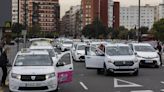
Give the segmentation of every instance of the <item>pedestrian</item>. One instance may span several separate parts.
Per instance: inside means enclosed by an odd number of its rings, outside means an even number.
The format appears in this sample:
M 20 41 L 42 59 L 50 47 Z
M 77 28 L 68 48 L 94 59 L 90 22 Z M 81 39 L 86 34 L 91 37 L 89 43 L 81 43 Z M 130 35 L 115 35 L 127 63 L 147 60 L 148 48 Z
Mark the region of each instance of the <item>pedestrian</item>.
M 102 51 L 105 52 L 105 46 L 102 44 L 100 44 L 98 48 Z
M 5 83 L 7 75 L 7 66 L 8 60 L 7 56 L 8 48 L 6 48 L 6 50 L 5 48 L 1 54 L 0 59 L 0 66 L 1 68 L 3 73 L 1 81 L 1 86 L 5 86 Z
M 160 42 L 157 42 L 157 44 L 156 48 L 158 51 L 158 53 L 160 58 L 161 66 L 162 64 L 162 45 L 161 47 Z

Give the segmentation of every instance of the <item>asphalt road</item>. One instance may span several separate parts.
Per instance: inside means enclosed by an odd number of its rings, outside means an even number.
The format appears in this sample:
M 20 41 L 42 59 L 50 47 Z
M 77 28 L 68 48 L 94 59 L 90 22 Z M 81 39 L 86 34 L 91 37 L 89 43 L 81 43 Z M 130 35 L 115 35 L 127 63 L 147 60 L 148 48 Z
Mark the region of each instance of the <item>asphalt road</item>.
M 85 66 L 84 62 L 74 62 L 74 73 L 73 80 L 72 82 L 67 84 L 63 84 L 59 86 L 59 92 L 164 92 L 164 66 L 159 68 L 142 68 L 139 70 L 139 74 L 138 76 L 134 76 L 126 74 L 120 75 L 111 76 L 97 75 L 96 70 L 89 70 L 85 68 Z M 14 57 L 16 52 L 14 48 L 17 48 L 15 47 L 11 47 L 13 48 L 12 50 L 10 59 L 12 60 Z M 0 92 L 9 92 L 7 87 L 4 88 L 0 88 L 1 89 Z M 0 74 L 1 76 L 1 72 Z

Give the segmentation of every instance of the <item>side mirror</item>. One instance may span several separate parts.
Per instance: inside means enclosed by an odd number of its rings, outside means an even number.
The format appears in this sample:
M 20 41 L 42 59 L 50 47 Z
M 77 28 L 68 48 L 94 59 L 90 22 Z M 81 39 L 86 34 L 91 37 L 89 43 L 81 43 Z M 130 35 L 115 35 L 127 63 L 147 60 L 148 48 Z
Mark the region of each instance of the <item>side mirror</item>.
M 56 65 L 56 67 L 60 67 L 65 65 L 64 62 L 60 63 L 58 62 Z
M 134 52 L 135 55 L 137 55 L 137 52 Z

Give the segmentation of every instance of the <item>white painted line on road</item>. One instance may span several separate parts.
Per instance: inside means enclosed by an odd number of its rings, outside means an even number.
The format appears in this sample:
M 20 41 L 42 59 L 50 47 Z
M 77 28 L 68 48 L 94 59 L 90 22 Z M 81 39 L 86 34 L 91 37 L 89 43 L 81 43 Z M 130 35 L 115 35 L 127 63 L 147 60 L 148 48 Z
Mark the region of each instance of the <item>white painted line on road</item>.
M 162 84 L 164 84 L 164 81 L 161 81 Z
M 151 90 L 137 90 L 135 91 L 130 91 L 133 92 L 155 92 Z
M 162 92 L 164 92 L 164 89 L 159 90 Z
M 142 85 L 141 85 L 127 81 L 115 78 L 114 79 L 114 87 L 142 87 Z M 121 82 L 126 84 L 118 84 L 118 82 Z
M 80 85 L 86 90 L 88 90 L 87 86 L 82 82 L 80 82 Z

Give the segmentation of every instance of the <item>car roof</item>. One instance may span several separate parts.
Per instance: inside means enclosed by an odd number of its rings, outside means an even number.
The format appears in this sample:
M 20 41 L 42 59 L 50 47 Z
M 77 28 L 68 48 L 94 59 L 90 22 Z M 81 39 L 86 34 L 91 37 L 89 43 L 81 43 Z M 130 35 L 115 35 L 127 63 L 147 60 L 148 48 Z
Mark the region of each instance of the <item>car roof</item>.
M 131 43 L 131 44 L 139 46 L 139 45 L 150 46 L 152 46 L 148 43 Z
M 127 44 L 120 43 L 116 43 L 114 44 L 110 44 L 106 45 L 106 47 L 113 46 L 130 46 Z
M 27 50 L 23 49 L 16 54 L 18 55 L 49 55 L 48 51 L 44 50 L 35 50 L 25 49 Z

